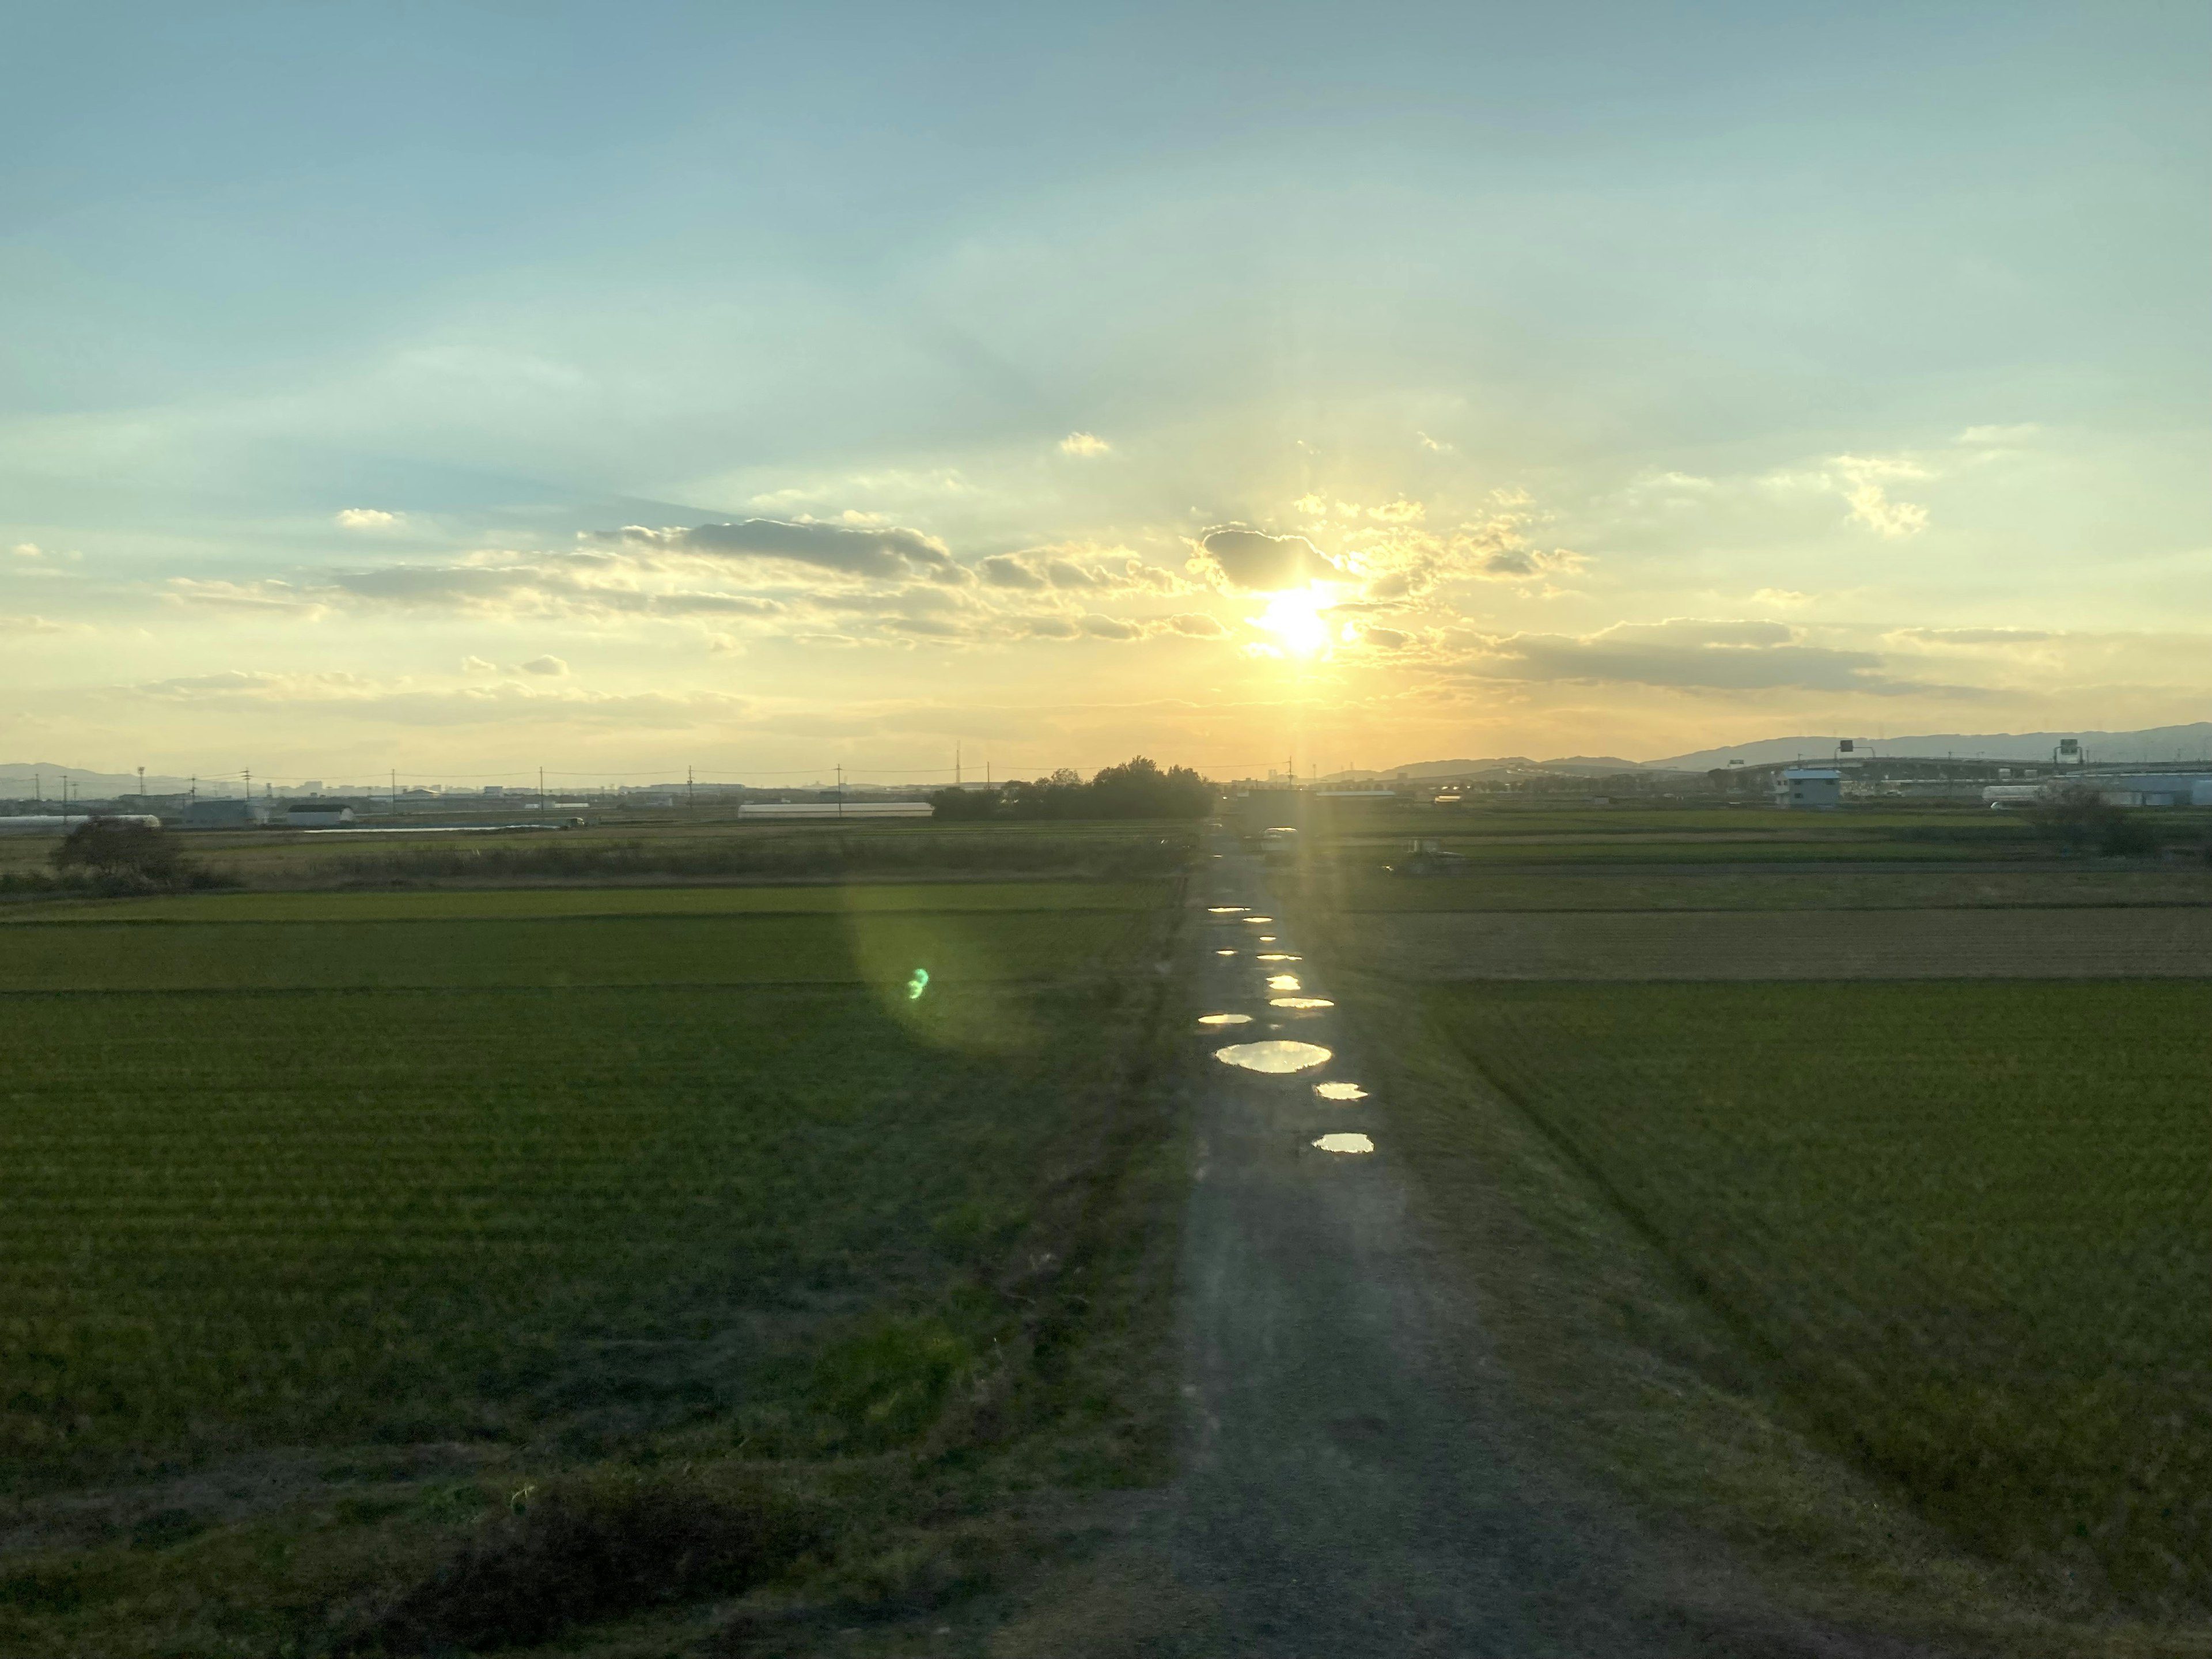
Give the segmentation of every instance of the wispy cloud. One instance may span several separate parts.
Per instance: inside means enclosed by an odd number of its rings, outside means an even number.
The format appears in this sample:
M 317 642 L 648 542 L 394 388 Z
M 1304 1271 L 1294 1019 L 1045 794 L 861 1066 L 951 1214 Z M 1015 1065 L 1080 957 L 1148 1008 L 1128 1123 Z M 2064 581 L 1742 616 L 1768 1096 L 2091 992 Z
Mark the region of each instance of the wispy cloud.
M 388 526 L 398 521 L 402 515 L 389 511 L 366 507 L 349 507 L 338 511 L 334 520 L 339 527 L 349 529 L 373 529 Z
M 1058 447 L 1063 454 L 1080 458 L 1091 458 L 1110 453 L 1112 447 L 1108 441 L 1091 433 L 1075 430 L 1060 441 Z
M 1805 643 L 1795 630 L 1780 623 L 1679 618 L 1652 624 L 1621 623 L 1583 635 L 1530 633 L 1472 638 L 1466 642 L 1465 665 L 1483 678 L 1528 682 L 1569 682 L 1588 684 L 1623 684 L 1703 691 L 1741 692 L 1784 689 L 1893 696 L 1910 694 L 1976 695 L 1972 689 L 1892 679 L 1880 653 Z

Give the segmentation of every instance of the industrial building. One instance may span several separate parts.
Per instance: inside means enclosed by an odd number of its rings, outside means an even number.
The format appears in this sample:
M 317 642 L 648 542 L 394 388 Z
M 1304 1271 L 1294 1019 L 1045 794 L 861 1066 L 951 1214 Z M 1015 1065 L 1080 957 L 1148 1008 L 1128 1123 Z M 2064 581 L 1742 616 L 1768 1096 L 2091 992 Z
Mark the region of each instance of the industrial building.
M 1843 773 L 1835 768 L 1785 768 L 1775 775 L 1773 786 L 1774 804 L 1780 808 L 1802 810 L 1838 810 L 1843 800 Z

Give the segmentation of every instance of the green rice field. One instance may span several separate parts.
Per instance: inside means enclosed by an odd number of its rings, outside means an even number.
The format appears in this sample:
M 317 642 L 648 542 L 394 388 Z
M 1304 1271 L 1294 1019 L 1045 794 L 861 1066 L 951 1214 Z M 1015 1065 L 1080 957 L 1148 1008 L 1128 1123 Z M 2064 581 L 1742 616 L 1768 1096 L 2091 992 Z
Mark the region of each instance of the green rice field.
M 1170 885 L 951 884 L 878 888 L 217 896 L 25 913 L 0 929 L 0 1651 L 270 1652 L 305 1638 L 281 1610 L 395 1571 L 434 1572 L 442 1540 L 488 1499 L 469 1469 L 517 1469 L 507 1485 L 678 1455 L 772 1470 L 866 1460 L 933 1434 L 950 1404 L 990 1383 L 1001 1438 L 1024 1410 L 1062 1424 L 1042 1456 L 1055 1479 L 1113 1481 L 1161 1452 L 1126 1406 L 1144 1395 L 1085 1381 L 1082 1319 L 1025 1263 L 1079 1261 L 1136 1152 L 1164 1142 L 1122 1132 L 1157 1003 Z M 221 1501 L 131 1497 L 320 1448 L 337 1488 L 307 1479 L 280 1519 L 227 1525 Z M 402 1474 L 338 1504 L 368 1449 L 459 1470 L 463 1503 Z M 276 1540 L 314 1539 L 323 1589 L 268 1564 Z M 1141 1345 L 1147 1316 L 1093 1283 L 1083 1292 Z M 1058 1330 L 1054 1364 L 1031 1360 L 1037 1329 Z
M 2041 1571 L 2053 1565 L 2145 1610 L 2212 1601 L 2212 1125 L 2203 1034 L 2212 1024 L 2212 983 L 2007 983 L 1522 984 L 1431 989 L 1426 1001 L 1436 1030 L 1525 1108 L 1772 1368 L 1823 1436 L 1978 1552 Z

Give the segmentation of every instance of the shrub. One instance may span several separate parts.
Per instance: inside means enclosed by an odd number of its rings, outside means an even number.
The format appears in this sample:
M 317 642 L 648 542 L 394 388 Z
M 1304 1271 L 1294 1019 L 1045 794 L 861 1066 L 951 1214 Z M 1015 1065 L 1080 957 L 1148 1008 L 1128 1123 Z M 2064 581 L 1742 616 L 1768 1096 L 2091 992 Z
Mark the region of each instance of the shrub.
M 70 831 L 50 858 L 63 885 L 82 879 L 94 893 L 113 896 L 174 891 L 228 884 L 184 854 L 160 826 L 94 817 Z

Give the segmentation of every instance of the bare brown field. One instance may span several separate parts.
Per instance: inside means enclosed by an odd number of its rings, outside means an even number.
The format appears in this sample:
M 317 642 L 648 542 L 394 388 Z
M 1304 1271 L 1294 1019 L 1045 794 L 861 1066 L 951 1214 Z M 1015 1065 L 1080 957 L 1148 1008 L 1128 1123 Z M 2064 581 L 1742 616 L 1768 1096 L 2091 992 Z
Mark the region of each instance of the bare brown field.
M 2199 908 L 2076 908 L 2060 909 L 1818 910 L 1719 912 L 1412 913 L 1342 917 L 1340 948 L 1364 967 L 1403 980 L 1756 981 L 1841 979 L 2084 979 L 2212 977 L 2212 909 Z

